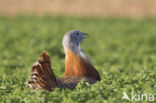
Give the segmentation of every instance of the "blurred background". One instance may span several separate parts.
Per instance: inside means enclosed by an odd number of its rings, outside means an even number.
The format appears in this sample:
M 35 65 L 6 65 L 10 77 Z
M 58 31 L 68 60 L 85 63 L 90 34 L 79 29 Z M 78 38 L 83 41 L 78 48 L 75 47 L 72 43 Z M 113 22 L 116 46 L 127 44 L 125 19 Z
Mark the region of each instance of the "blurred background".
M 130 95 L 133 90 L 137 95 L 147 93 L 156 94 L 156 17 L 156 0 L 0 0 L 0 74 L 0 103 L 61 103 L 63 100 L 63 103 L 126 103 L 128 102 L 121 99 L 123 90 Z M 83 85 L 79 85 L 78 88 L 74 91 L 65 90 L 61 91 L 58 89 L 50 93 L 35 92 L 28 89 L 28 78 L 31 73 L 32 64 L 38 60 L 40 54 L 45 50 L 50 54 L 52 68 L 54 73 L 57 78 L 64 77 L 64 61 L 65 57 L 64 50 L 61 43 L 64 35 L 66 32 L 75 29 L 89 34 L 89 39 L 84 40 L 81 47 L 91 60 L 95 67 L 99 72 L 102 79 L 100 82 L 92 86 L 87 84 L 87 87 Z
M 0 0 L 0 14 L 8 15 L 10 16 L 18 14 L 33 14 L 42 15 L 46 14 L 59 15 L 86 16 L 94 16 L 113 17 L 133 17 L 137 18 L 148 17 L 155 17 L 156 15 L 156 0 Z

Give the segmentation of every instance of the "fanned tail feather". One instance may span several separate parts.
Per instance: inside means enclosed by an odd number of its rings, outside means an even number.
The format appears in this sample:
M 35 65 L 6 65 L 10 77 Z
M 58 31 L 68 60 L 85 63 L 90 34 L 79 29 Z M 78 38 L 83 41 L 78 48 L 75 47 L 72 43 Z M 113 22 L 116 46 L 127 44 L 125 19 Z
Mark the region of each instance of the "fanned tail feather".
M 50 59 L 47 52 L 43 52 L 40 56 L 39 60 L 33 64 L 32 68 L 32 72 L 30 76 L 30 79 L 28 83 L 28 87 L 31 89 L 36 90 L 45 89 L 51 91 L 53 87 L 54 88 L 58 86 L 57 83 L 57 81 L 55 76 L 51 68 L 51 64 Z

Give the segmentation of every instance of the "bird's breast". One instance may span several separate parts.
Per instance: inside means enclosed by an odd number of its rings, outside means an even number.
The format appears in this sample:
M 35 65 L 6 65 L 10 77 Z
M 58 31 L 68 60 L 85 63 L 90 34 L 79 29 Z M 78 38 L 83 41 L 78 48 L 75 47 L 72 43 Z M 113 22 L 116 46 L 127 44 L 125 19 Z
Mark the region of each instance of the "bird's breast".
M 98 71 L 96 71 L 96 69 L 91 65 L 93 64 L 91 64 L 82 57 L 71 51 L 66 51 L 65 64 L 65 76 L 84 76 L 91 77 L 97 80 L 100 80 L 100 77 Z
M 82 58 L 81 58 L 77 55 L 74 53 L 70 51 L 68 51 L 67 53 L 66 51 L 65 64 L 65 75 L 80 75 L 85 74 L 85 71 L 83 69 L 84 67 Z

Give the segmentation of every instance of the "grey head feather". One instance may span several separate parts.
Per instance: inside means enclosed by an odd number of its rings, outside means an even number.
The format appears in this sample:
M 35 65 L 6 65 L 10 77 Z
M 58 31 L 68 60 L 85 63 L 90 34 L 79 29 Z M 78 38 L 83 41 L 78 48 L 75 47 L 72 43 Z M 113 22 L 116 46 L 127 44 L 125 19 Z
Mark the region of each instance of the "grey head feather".
M 80 46 L 81 41 L 86 38 L 89 38 L 87 36 L 89 35 L 86 33 L 81 32 L 78 30 L 70 30 L 72 31 L 68 31 L 64 36 L 62 42 L 63 48 L 64 46 L 64 51 L 66 52 L 70 50 L 70 51 L 75 53 L 77 55 L 82 57 L 88 61 L 90 62 L 90 61 L 88 57 L 82 50 Z

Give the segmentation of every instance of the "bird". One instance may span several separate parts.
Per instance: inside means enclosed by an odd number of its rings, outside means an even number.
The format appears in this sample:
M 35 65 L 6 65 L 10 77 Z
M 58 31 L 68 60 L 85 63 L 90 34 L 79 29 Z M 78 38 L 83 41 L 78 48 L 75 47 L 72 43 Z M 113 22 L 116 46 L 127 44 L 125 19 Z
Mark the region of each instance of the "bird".
M 96 83 L 96 82 L 101 80 L 100 74 L 99 73 L 93 65 L 91 61 L 88 56 L 84 53 L 80 46 L 82 40 L 88 38 L 88 34 L 86 33 L 81 32 L 78 30 L 70 30 L 65 34 L 63 38 L 62 43 L 64 49 L 65 55 L 65 70 L 64 77 L 62 78 L 56 78 L 51 67 L 51 61 L 49 56 L 47 52 L 45 50 L 44 52 L 40 54 L 40 57 L 38 61 L 34 63 L 33 64 L 31 74 L 29 78 L 28 85 L 29 88 L 33 90 L 37 90 L 44 89 L 49 91 L 53 91 L 55 87 L 56 88 L 66 89 L 64 88 L 70 89 L 72 90 L 76 88 L 77 85 L 80 81 L 85 80 L 92 84 Z

